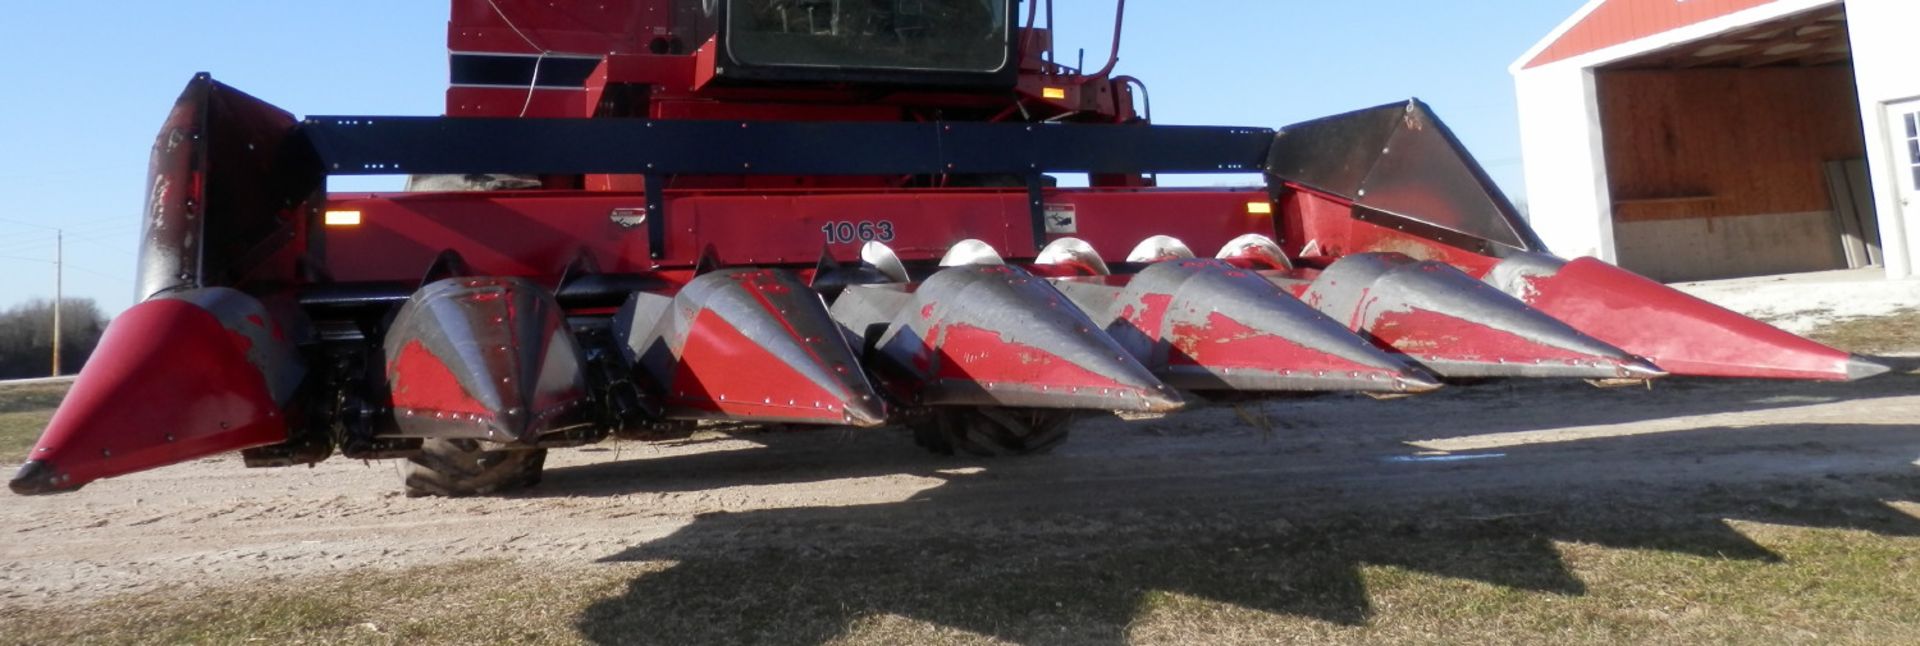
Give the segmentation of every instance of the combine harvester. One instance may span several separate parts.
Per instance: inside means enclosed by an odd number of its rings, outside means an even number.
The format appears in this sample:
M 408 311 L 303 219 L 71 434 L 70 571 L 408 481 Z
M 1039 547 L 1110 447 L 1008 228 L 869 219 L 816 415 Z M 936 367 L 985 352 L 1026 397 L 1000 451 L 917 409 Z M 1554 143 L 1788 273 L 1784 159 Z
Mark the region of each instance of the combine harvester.
M 448 117 L 310 117 L 303 120 L 201 74 L 190 81 L 155 142 L 138 277 L 139 303 L 115 321 L 10 488 L 25 495 L 75 490 L 91 481 L 240 449 L 250 467 L 302 465 L 330 457 L 406 459 L 410 495 L 482 495 L 536 484 L 548 448 L 689 434 L 700 422 L 862 427 L 903 424 L 936 453 L 1031 454 L 1058 445 L 1075 415 L 1091 411 L 1169 412 L 1205 398 L 1340 390 L 1399 397 L 1437 389 L 1449 378 L 1564 378 L 1631 384 L 1668 375 L 1849 380 L 1886 368 L 1772 328 L 1593 259 L 1554 258 L 1427 106 L 1414 100 L 1276 129 L 1150 125 L 1140 80 L 1113 74 L 1119 46 L 1098 70 L 1070 67 L 1054 58 L 1050 5 L 1009 0 L 452 0 Z M 1157 188 L 1161 173 L 1264 173 L 1265 187 L 1241 189 Z M 327 194 L 328 176 L 406 174 L 413 193 Z M 1086 174 L 1090 188 L 1058 188 L 1050 174 Z

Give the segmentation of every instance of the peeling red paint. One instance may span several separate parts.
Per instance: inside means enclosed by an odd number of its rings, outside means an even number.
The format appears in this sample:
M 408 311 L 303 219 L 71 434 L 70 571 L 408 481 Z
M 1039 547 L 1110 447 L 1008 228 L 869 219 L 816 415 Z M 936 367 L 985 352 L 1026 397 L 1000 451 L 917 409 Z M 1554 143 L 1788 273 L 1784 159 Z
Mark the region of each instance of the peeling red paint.
M 1107 389 L 1130 392 L 1138 390 L 1109 377 L 1090 371 L 1045 349 L 1006 341 L 996 332 L 965 324 L 948 324 L 938 349 L 938 366 L 932 377 L 936 380 L 956 380 L 1016 385 L 1028 388 L 1046 387 L 1056 389 Z
M 1593 356 L 1531 341 L 1521 336 L 1485 325 L 1425 310 L 1410 309 L 1403 311 L 1386 312 L 1375 318 L 1368 331 L 1374 337 L 1395 349 L 1421 359 L 1434 359 L 1465 362 L 1531 364 L 1538 362 L 1585 362 L 1599 359 Z
M 396 409 L 468 414 L 493 415 L 486 406 L 472 397 L 460 383 L 458 377 L 418 339 L 405 343 L 390 365 L 392 401 Z
M 1156 341 L 1162 338 L 1165 319 L 1172 306 L 1173 296 L 1168 294 L 1143 294 L 1140 298 L 1140 307 L 1136 310 L 1129 305 L 1125 319 L 1146 334 L 1148 338 Z
M 1221 313 L 1209 313 L 1204 324 L 1187 323 L 1175 325 L 1171 333 L 1172 352 L 1168 359 L 1170 364 L 1196 366 L 1214 369 L 1256 370 L 1273 373 L 1288 370 L 1298 372 L 1307 371 L 1350 372 L 1387 376 L 1396 374 L 1376 367 L 1356 363 L 1346 358 L 1305 347 L 1276 334 L 1255 329 Z
M 689 408 L 732 417 L 767 419 L 771 418 L 836 422 L 844 418 L 848 393 L 837 393 L 823 388 L 778 356 L 771 354 L 763 344 L 746 336 L 720 316 L 705 311 L 694 320 L 675 368 L 667 399 L 669 405 Z

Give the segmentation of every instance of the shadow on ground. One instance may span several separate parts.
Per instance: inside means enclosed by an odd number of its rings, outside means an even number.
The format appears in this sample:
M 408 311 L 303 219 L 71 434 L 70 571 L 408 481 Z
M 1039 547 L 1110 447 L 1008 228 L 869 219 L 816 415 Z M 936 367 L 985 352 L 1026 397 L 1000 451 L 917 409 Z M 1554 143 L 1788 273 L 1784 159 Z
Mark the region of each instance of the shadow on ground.
M 1739 428 L 1718 427 L 1507 448 L 1458 461 L 1423 462 L 1403 447 L 1390 454 L 1379 449 L 1446 431 L 1435 419 L 1450 421 L 1459 434 L 1529 430 L 1529 422 L 1492 412 L 1509 392 L 1478 392 L 1400 414 L 1362 407 L 1341 423 L 1351 442 L 1313 452 L 1288 452 L 1284 432 L 1273 451 L 1189 461 L 1181 455 L 1063 455 L 1006 463 L 924 462 L 910 452 L 857 455 L 810 449 L 734 451 L 556 470 L 545 495 L 601 495 L 607 492 L 831 480 L 905 471 L 945 481 L 902 502 L 850 507 L 809 507 L 704 515 L 669 537 L 633 546 L 608 560 L 668 563 L 627 583 L 623 594 L 593 604 L 578 620 L 582 634 L 599 643 L 824 643 L 872 618 L 894 615 L 1023 643 L 1123 643 L 1134 619 L 1180 595 L 1344 625 L 1362 625 L 1374 615 L 1362 568 L 1388 566 L 1534 593 L 1581 596 L 1589 591 L 1554 546 L 1563 541 L 1759 562 L 1781 558 L 1727 525 L 1730 519 L 1920 537 L 1920 522 L 1884 502 L 1920 499 L 1920 425 L 1784 424 Z M 1621 423 L 1684 414 L 1707 414 L 1912 393 L 1913 378 L 1897 378 L 1878 385 L 1679 385 L 1680 392 L 1629 398 L 1641 405 L 1599 405 L 1615 395 L 1568 390 L 1556 425 Z M 1292 402 L 1261 406 L 1267 415 L 1284 418 Z M 1451 417 L 1471 410 L 1489 414 L 1475 420 Z M 1237 419 L 1215 411 L 1214 424 Z

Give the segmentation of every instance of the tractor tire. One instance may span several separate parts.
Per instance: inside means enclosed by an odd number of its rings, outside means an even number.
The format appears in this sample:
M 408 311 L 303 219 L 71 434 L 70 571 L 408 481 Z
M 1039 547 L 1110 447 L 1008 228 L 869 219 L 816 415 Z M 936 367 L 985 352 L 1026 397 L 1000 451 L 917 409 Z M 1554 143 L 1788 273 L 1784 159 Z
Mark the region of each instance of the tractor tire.
M 1069 428 L 1075 417 L 1075 411 L 1052 409 L 1012 408 L 956 408 L 935 411 L 929 416 L 911 426 L 917 444 L 936 454 L 982 457 L 1018 456 L 1043 454 L 1063 443 L 1068 438 Z
M 546 449 L 526 449 L 512 450 L 490 449 L 486 443 L 469 439 L 427 439 L 418 453 L 409 459 L 404 472 L 404 486 L 407 497 L 458 497 L 497 494 L 532 487 L 540 482 L 546 454 Z

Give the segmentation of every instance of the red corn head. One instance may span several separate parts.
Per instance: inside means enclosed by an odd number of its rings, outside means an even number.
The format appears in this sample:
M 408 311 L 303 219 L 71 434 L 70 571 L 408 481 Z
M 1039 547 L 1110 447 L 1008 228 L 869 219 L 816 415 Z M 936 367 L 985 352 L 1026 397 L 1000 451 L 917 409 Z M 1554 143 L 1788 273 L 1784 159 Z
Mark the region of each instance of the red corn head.
M 1887 367 L 1803 338 L 1720 307 L 1596 259 L 1583 258 L 1567 261 L 1544 255 L 1520 255 L 1504 261 L 1487 274 L 1486 281 L 1530 305 L 1604 341 L 1650 359 L 1676 374 L 1695 376 L 1802 379 L 1842 381 L 1869 377 L 1889 371 Z
M 635 295 L 617 317 L 614 327 L 626 335 L 626 343 L 637 370 L 647 374 L 672 417 L 705 419 L 723 419 L 871 427 L 886 424 L 887 411 L 867 379 L 841 329 L 829 316 L 821 297 L 788 271 L 763 269 L 730 269 L 706 273 L 694 279 L 672 298 L 643 292 Z
M 1376 348 L 1334 320 L 1308 306 L 1258 274 L 1217 260 L 1179 259 L 1149 265 L 1120 288 L 1088 280 L 1065 280 L 1057 285 L 1104 325 L 1110 335 L 1165 382 L 1184 389 L 1207 391 L 1312 391 L 1425 392 L 1441 385 L 1402 358 Z
M 401 309 L 385 339 L 386 368 L 396 424 L 404 435 L 416 437 L 461 438 L 531 443 L 547 434 L 576 429 L 591 422 L 580 350 L 553 296 L 545 289 L 520 278 L 450 278 L 427 285 L 415 293 Z
M 1644 380 L 1663 376 L 1665 372 L 1648 361 L 1592 337 L 1444 263 L 1416 260 L 1398 253 L 1362 253 L 1343 258 L 1318 275 L 1301 299 L 1374 339 L 1446 377 L 1547 377 Z
M 852 287 L 835 302 L 834 317 L 844 326 L 872 340 L 872 360 L 893 380 L 895 391 L 918 404 L 1144 411 L 1170 411 L 1183 405 L 1177 394 L 1159 380 L 1048 282 L 1018 268 L 1000 265 L 962 265 L 941 270 L 915 289 L 891 285 Z
M 10 486 L 15 493 L 36 494 L 72 490 L 92 481 L 231 451 L 286 441 L 285 409 L 305 372 L 299 357 L 284 331 L 257 300 L 237 291 L 221 287 L 174 292 L 140 303 L 115 319 Z

